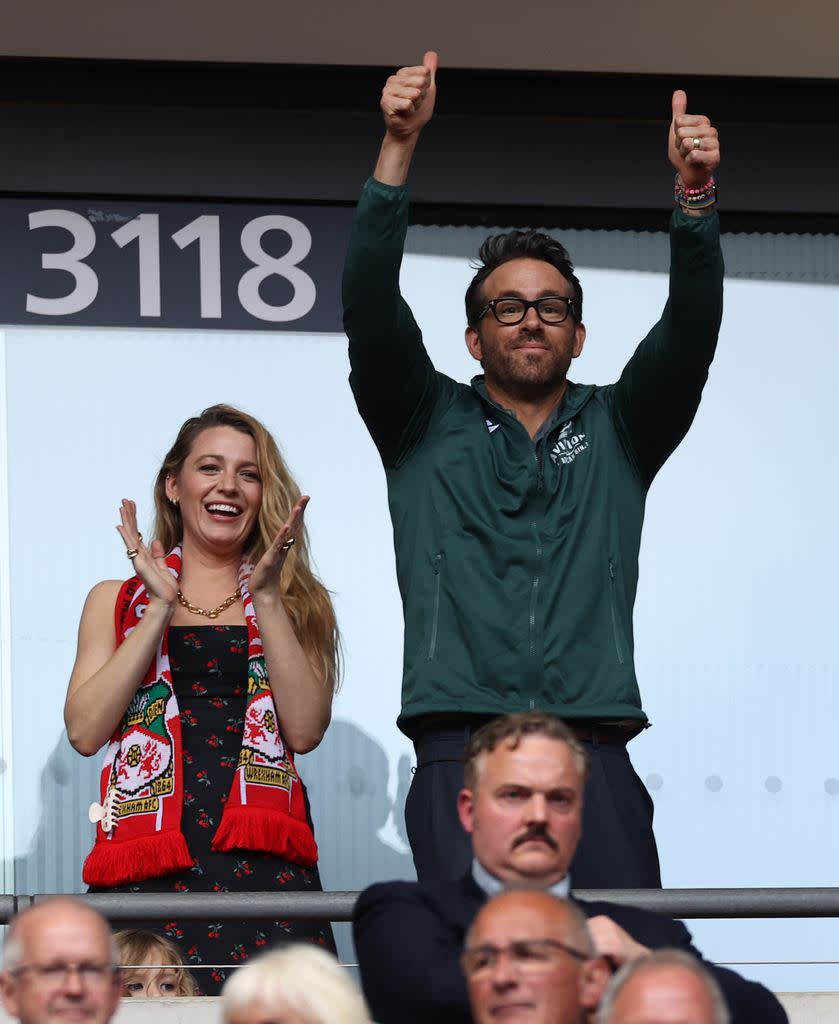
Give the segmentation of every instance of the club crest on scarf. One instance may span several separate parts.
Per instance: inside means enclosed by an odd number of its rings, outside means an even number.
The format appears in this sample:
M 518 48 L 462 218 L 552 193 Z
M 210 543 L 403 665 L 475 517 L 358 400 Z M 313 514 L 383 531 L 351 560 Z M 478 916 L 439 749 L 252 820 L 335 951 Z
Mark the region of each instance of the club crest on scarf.
M 276 787 L 290 792 L 293 781 L 296 777 L 293 766 L 288 757 L 279 731 L 275 707 L 263 657 L 249 659 L 248 682 L 248 702 L 245 716 L 242 747 L 239 757 L 239 766 L 244 769 L 245 782 Z
M 132 700 L 124 717 L 120 755 L 114 764 L 113 783 L 120 797 L 120 815 L 132 813 L 125 801 L 126 797 L 151 797 L 170 794 L 175 789 L 172 768 L 173 739 L 166 723 L 166 705 L 170 690 L 164 682 L 157 681 L 139 689 Z M 133 813 L 142 813 L 141 808 L 136 808 Z

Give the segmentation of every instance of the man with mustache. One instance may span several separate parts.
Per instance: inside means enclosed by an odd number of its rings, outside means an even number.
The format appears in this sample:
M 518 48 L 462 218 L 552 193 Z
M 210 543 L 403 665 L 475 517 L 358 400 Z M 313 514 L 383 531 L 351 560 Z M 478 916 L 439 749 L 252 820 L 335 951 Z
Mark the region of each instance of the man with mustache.
M 364 991 L 375 1020 L 384 1024 L 471 1024 L 466 985 L 458 963 L 466 934 L 485 900 L 506 888 L 528 886 L 573 900 L 569 868 L 582 832 L 583 793 L 588 769 L 586 751 L 560 719 L 540 712 L 524 712 L 495 719 L 476 732 L 468 746 L 458 810 L 463 829 L 471 838 L 474 859 L 467 874 L 457 881 L 384 883 L 372 886 L 360 896 L 355 912 L 354 937 Z M 636 908 L 574 900 L 586 917 L 596 951 L 617 968 L 657 948 L 679 947 L 705 965 L 715 977 L 726 998 L 734 1024 L 782 1024 L 788 1019 L 778 1000 L 762 986 L 702 960 L 683 924 Z
M 567 374 L 586 341 L 582 289 L 567 251 L 556 239 L 537 231 L 513 231 L 488 238 L 481 248 L 478 269 L 466 293 L 466 346 L 483 371 L 466 386 L 434 369 L 411 311 L 399 293 L 399 274 L 408 223 L 407 177 L 417 142 L 435 106 L 437 54 L 429 50 L 419 66 L 402 68 L 387 81 L 380 101 L 386 130 L 376 166 L 359 202 L 345 266 L 343 293 L 353 395 L 385 467 L 405 625 L 402 706 L 397 725 L 414 741 L 418 763 L 406 804 L 407 831 L 419 879 L 458 878 L 471 856 L 455 811 L 468 735 L 492 716 L 530 707 L 562 716 L 588 750 L 591 760 L 585 834 L 574 865 L 576 882 L 583 887 L 661 887 L 650 796 L 633 770 L 625 745 L 646 727 L 633 661 L 632 615 L 638 579 L 638 555 L 647 492 L 661 466 L 684 437 L 696 412 L 716 345 L 722 310 L 722 263 L 713 174 L 721 159 L 717 132 L 706 116 L 688 113 L 685 92 L 675 91 L 665 145 L 676 176 L 676 205 L 670 221 L 671 263 L 669 297 L 659 320 L 634 352 L 617 382 L 604 387 L 572 383 Z M 495 140 L 503 147 L 538 144 L 538 128 L 510 121 L 515 137 Z M 612 168 L 617 196 L 625 164 L 617 151 Z

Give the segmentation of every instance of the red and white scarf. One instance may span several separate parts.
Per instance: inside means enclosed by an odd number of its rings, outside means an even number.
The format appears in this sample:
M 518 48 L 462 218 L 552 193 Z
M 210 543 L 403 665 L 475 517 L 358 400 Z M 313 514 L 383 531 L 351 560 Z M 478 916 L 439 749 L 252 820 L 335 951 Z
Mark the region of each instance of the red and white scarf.
M 116 886 L 192 868 L 194 862 L 181 829 L 183 798 L 182 741 L 180 716 L 171 676 L 167 631 L 163 634 L 155 659 L 108 746 L 100 778 L 100 798 L 108 814 L 97 826 L 95 844 L 84 865 L 83 880 L 90 886 Z M 211 848 L 216 851 L 245 850 L 272 853 L 307 867 L 317 862 L 317 847 L 307 819 L 303 786 L 281 736 L 252 599 L 247 586 L 252 566 L 244 562 L 238 573 L 248 632 L 248 680 L 242 744 L 233 781 Z M 133 631 L 149 603 L 147 590 L 138 576 L 123 583 L 115 607 L 117 646 Z M 176 546 L 165 561 L 177 580 L 181 570 L 181 548 Z

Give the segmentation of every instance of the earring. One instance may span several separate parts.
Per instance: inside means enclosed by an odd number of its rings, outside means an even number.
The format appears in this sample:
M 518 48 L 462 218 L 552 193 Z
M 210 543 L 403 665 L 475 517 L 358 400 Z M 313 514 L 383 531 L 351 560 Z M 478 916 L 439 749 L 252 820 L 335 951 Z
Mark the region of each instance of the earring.
M 170 497 L 169 499 L 172 505 L 176 508 L 178 507 L 179 503 L 179 501 L 177 497 Z

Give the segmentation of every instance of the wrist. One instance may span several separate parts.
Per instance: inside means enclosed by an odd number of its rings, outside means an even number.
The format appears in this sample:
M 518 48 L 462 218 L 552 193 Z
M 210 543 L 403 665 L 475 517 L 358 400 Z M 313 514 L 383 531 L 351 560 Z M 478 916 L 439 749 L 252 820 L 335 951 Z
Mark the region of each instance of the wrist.
M 152 622 L 166 626 L 173 616 L 177 602 L 175 596 L 170 600 L 159 596 L 151 595 L 149 601 L 141 621 L 149 620 Z
M 713 208 L 717 200 L 716 182 L 713 176 L 709 177 L 704 183 L 697 185 L 687 185 L 677 172 L 675 179 L 674 190 L 674 200 L 686 214 L 693 216 L 704 216 Z
M 250 594 L 255 610 L 259 611 L 260 609 L 272 611 L 282 606 L 282 600 L 279 588 L 278 586 L 273 586 L 263 590 L 250 588 Z
M 399 186 L 405 184 L 413 155 L 419 136 L 419 131 L 408 135 L 396 135 L 391 132 L 387 131 L 382 142 L 378 160 L 372 176 L 381 183 L 393 186 Z

